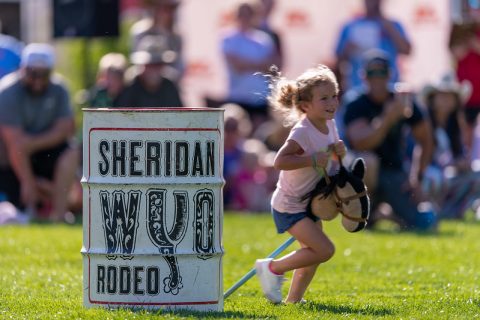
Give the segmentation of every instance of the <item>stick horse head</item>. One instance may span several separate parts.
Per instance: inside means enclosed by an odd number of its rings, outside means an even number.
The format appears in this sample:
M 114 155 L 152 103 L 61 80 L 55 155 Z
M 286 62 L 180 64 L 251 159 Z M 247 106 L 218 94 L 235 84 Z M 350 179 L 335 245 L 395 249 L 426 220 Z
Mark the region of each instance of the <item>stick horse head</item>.
M 315 188 L 308 194 L 304 197 L 310 199 L 308 209 L 311 213 L 323 220 L 333 220 L 338 214 L 342 214 L 342 226 L 349 232 L 356 232 L 365 228 L 370 211 L 370 203 L 366 187 L 363 182 L 363 178 L 365 173 L 365 161 L 361 158 L 357 158 L 348 171 L 343 165 L 340 158 L 340 169 L 334 176 L 328 176 L 324 169 L 322 178 L 317 184 Z

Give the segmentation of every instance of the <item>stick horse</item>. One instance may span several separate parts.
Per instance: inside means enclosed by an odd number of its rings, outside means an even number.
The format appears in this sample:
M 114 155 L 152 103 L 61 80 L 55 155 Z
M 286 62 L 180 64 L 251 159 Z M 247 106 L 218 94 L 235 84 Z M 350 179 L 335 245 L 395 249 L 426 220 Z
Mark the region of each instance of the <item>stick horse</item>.
M 305 195 L 304 199 L 310 199 L 307 210 L 322 220 L 333 220 L 339 213 L 342 214 L 342 224 L 345 229 L 350 232 L 357 232 L 365 228 L 370 210 L 370 203 L 366 187 L 363 182 L 363 178 L 365 173 L 365 162 L 361 157 L 354 161 L 349 171 L 344 167 L 341 159 L 339 160 L 340 164 L 340 169 L 334 176 L 328 176 L 325 169 L 322 173 L 323 176 L 314 189 L 309 194 Z M 231 294 L 248 281 L 252 277 L 256 274 L 256 269 L 253 268 L 229 289 L 224 294 L 224 299 L 228 298 Z M 295 237 L 291 237 L 267 257 L 274 258 L 282 252 L 291 244 L 295 241 Z

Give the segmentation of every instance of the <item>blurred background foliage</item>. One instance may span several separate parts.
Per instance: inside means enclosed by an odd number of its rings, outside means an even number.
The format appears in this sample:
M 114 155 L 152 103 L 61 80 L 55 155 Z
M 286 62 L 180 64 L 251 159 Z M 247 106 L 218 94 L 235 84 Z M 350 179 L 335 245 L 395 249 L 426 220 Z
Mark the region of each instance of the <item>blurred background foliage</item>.
M 77 137 L 81 140 L 82 130 L 82 108 L 88 107 L 87 96 L 87 90 L 95 84 L 99 61 L 104 54 L 111 52 L 119 52 L 124 54 L 128 57 L 130 49 L 129 30 L 134 21 L 122 21 L 120 27 L 120 36 L 116 37 L 86 38 L 62 38 L 57 40 L 55 44 L 57 52 L 57 67 L 56 71 L 63 77 L 67 84 L 71 94 L 74 109 L 77 128 Z

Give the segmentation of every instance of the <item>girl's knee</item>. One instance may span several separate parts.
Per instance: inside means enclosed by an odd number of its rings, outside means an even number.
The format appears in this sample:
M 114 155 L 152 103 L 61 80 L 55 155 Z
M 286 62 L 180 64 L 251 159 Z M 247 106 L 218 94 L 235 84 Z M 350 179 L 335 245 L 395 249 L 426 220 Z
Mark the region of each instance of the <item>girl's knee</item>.
M 334 255 L 335 253 L 335 247 L 333 243 L 330 243 L 325 249 L 325 253 L 326 261 L 330 260 Z
M 317 251 L 318 263 L 323 263 L 331 259 L 333 256 L 335 252 L 335 247 L 333 243 L 330 242 L 325 245 L 319 250 Z

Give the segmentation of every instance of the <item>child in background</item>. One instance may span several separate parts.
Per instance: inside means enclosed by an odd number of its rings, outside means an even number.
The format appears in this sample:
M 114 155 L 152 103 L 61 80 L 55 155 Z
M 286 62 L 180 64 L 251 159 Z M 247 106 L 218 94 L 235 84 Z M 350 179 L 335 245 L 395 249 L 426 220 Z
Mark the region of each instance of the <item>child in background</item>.
M 303 296 L 314 275 L 319 264 L 328 261 L 333 255 L 335 250 L 334 245 L 322 230 L 321 222 L 314 216 L 306 212 L 309 199 L 303 199 L 315 186 L 322 176 L 322 167 L 330 176 L 339 169 L 338 159 L 332 155 L 342 157 L 347 153 L 343 141 L 339 140 L 334 118 L 339 105 L 338 96 L 339 88 L 334 74 L 328 67 L 320 65 L 315 68 L 309 69 L 295 80 L 288 80 L 280 76 L 276 68 L 272 66 L 272 92 L 269 99 L 274 108 L 286 115 L 286 125 L 296 122 L 287 139 L 275 157 L 274 166 L 280 173 L 276 189 L 271 200 L 272 214 L 278 233 L 289 232 L 299 243 L 301 248 L 279 259 L 274 260 L 270 258 L 257 260 L 255 266 L 265 296 L 273 303 L 280 303 L 282 299 L 281 287 L 284 273 L 294 269 L 292 281 L 285 303 L 297 303 L 303 301 Z
M 250 134 L 252 127 L 248 113 L 239 105 L 231 103 L 227 103 L 220 106 L 225 109 L 224 116 L 224 160 L 223 173 L 225 180 L 225 185 L 223 191 L 225 208 L 229 210 L 237 210 L 234 201 L 237 184 L 235 180 L 236 175 L 240 171 L 243 152 L 243 145 L 245 141 Z
M 272 191 L 268 189 L 267 180 L 267 170 L 262 164 L 262 158 L 269 151 L 263 142 L 259 140 L 251 138 L 244 141 L 242 148 L 242 152 L 239 169 L 233 178 L 235 185 L 233 195 L 233 206 L 235 210 L 255 212 L 264 212 L 269 210 L 269 197 Z
M 91 91 L 91 97 L 89 103 L 89 107 L 105 108 L 114 106 L 116 99 L 123 90 L 125 85 L 124 75 L 128 65 L 126 57 L 120 53 L 111 52 L 106 54 L 100 59 L 97 77 L 96 85 Z

